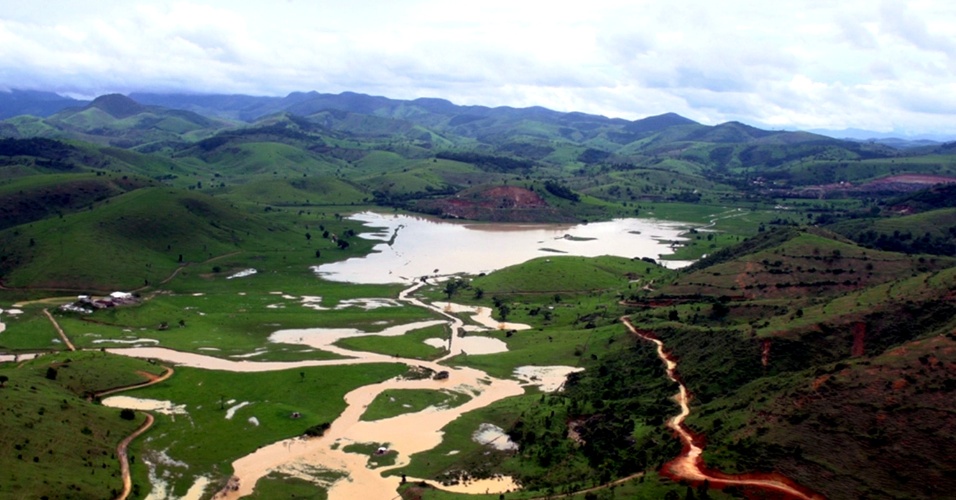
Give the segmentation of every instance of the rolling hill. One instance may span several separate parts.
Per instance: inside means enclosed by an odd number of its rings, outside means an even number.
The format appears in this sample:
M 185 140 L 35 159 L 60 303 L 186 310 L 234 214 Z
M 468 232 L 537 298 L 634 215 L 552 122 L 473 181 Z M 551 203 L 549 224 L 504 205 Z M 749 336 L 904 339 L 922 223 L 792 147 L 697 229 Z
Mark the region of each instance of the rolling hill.
M 260 244 L 276 228 L 273 224 L 239 210 L 223 201 L 201 194 L 164 188 L 144 188 L 115 196 L 97 204 L 91 209 L 4 230 L 0 239 L 0 272 L 5 286 L 103 290 L 135 288 L 164 279 L 183 263 L 198 262 Z

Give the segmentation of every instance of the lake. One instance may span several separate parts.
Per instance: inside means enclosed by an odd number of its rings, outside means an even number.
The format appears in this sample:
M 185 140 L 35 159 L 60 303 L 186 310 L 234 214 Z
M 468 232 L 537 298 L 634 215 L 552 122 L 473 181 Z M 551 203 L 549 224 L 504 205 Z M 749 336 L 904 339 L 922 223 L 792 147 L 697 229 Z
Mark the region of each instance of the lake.
M 672 253 L 671 242 L 685 240 L 680 234 L 687 230 L 688 224 L 650 219 L 625 219 L 577 224 L 520 224 L 451 222 L 418 216 L 364 212 L 349 217 L 365 227 L 355 229 L 359 237 L 381 241 L 370 255 L 313 267 L 317 275 L 333 281 L 372 284 L 405 283 L 426 275 L 463 273 L 476 274 L 489 272 L 539 257 L 565 255 L 592 257 L 607 255 L 635 258 L 649 257 L 657 260 Z M 664 265 L 671 268 L 687 266 L 689 261 L 660 261 Z

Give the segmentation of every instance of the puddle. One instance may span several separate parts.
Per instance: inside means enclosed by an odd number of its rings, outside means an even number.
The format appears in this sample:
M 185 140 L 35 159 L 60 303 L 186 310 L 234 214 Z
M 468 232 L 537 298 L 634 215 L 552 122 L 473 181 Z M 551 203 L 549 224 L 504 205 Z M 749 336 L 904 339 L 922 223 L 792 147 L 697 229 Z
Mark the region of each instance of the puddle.
M 187 414 L 185 405 L 176 405 L 169 401 L 138 398 L 127 396 L 111 396 L 102 400 L 102 405 L 114 408 L 129 409 L 147 411 L 152 411 L 167 415 Z
M 495 425 L 487 423 L 482 423 L 472 436 L 473 441 L 483 445 L 491 446 L 500 451 L 517 451 L 519 448 L 517 444 L 510 440 L 510 437 L 505 433 L 503 429 Z
M 234 417 L 235 413 L 240 409 L 251 404 L 250 402 L 246 401 L 230 407 L 227 411 L 225 415 L 225 419 L 230 420 Z
M 528 385 L 534 385 L 539 386 L 540 390 L 544 392 L 553 392 L 561 388 L 565 382 L 568 374 L 585 370 L 583 368 L 566 366 L 522 366 L 514 369 L 514 376 Z
M 494 354 L 508 351 L 507 344 L 503 341 L 497 338 L 467 335 L 462 337 L 458 337 L 456 341 L 463 354 L 470 354 L 474 355 L 485 354 Z
M 120 344 L 140 344 L 142 343 L 159 344 L 159 340 L 147 338 L 142 338 L 140 339 L 100 339 L 91 341 L 94 344 L 113 343 Z
M 446 302 L 434 302 L 433 306 L 440 308 L 444 311 L 451 314 L 464 313 L 473 313 L 470 319 L 475 322 L 488 328 L 502 330 L 524 330 L 531 329 L 531 325 L 516 323 L 502 322 L 492 318 L 492 309 L 488 307 L 472 306 Z
M 250 268 L 238 272 L 231 275 L 225 279 L 232 279 L 245 277 L 253 275 L 258 272 L 255 268 Z

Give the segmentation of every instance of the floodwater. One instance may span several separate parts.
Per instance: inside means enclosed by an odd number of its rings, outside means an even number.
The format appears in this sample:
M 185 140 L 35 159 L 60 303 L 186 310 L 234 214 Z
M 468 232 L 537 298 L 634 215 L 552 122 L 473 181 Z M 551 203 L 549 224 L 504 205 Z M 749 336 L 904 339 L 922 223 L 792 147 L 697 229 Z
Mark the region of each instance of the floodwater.
M 257 480 L 274 470 L 293 474 L 306 465 L 334 470 L 348 470 L 349 478 L 335 482 L 329 489 L 329 498 L 393 499 L 399 482 L 398 477 L 383 477 L 382 472 L 407 465 L 410 455 L 433 448 L 442 442 L 441 428 L 465 413 L 481 408 L 501 399 L 522 394 L 523 390 L 517 381 L 490 378 L 481 371 L 468 368 L 452 369 L 448 380 L 411 380 L 395 379 L 358 388 L 345 396 L 348 407 L 342 415 L 334 421 L 324 437 L 312 439 L 294 438 L 263 447 L 253 453 L 234 462 L 233 467 L 239 482 L 237 491 L 222 492 L 218 498 L 237 498 L 251 493 Z M 375 421 L 359 420 L 365 409 L 378 394 L 390 389 L 416 389 L 449 390 L 466 393 L 474 397 L 463 405 L 453 408 L 430 408 L 423 411 Z M 395 465 L 372 470 L 365 467 L 369 456 L 342 451 L 346 445 L 353 442 L 366 443 L 388 443 L 388 448 L 399 453 Z M 413 361 L 417 364 L 436 369 L 447 369 L 439 365 Z
M 433 305 L 440 308 L 445 312 L 455 314 L 466 312 L 473 313 L 470 317 L 471 320 L 487 328 L 502 330 L 527 330 L 532 327 L 529 325 L 516 323 L 502 322 L 492 318 L 492 309 L 488 307 L 472 306 L 446 302 L 434 302 Z M 481 331 L 480 327 L 465 326 L 466 331 Z
M 381 241 L 370 255 L 312 268 L 319 275 L 330 280 L 357 283 L 409 283 L 397 301 L 432 310 L 446 319 L 396 325 L 374 334 L 353 329 L 317 328 L 275 331 L 269 342 L 306 345 L 340 355 L 344 359 L 277 362 L 226 359 L 153 347 L 112 348 L 108 351 L 137 357 L 153 358 L 206 369 L 238 371 L 281 370 L 304 366 L 324 366 L 381 362 L 402 363 L 450 373 L 447 380 L 407 380 L 398 378 L 357 388 L 345 396 L 348 407 L 333 423 L 324 437 L 311 439 L 295 438 L 273 443 L 233 462 L 233 487 L 220 491 L 215 498 L 236 498 L 251 494 L 257 481 L 274 470 L 309 480 L 309 470 L 322 469 L 347 472 L 348 477 L 328 485 L 328 498 L 394 499 L 399 479 L 381 473 L 407 465 L 412 454 L 432 449 L 442 442 L 442 428 L 463 414 L 486 406 L 501 399 L 522 394 L 531 384 L 548 393 L 559 388 L 567 374 L 580 369 L 573 367 L 521 367 L 515 370 L 515 379 L 499 379 L 472 368 L 444 366 L 441 362 L 455 355 L 502 352 L 508 349 L 503 341 L 469 332 L 496 329 L 527 329 L 528 325 L 497 322 L 491 316 L 491 310 L 448 303 L 426 303 L 411 296 L 423 283 L 416 278 L 427 275 L 488 272 L 538 257 L 553 255 L 647 257 L 656 259 L 671 252 L 670 241 L 678 241 L 684 226 L 673 223 L 634 219 L 575 225 L 481 224 L 447 223 L 419 217 L 362 213 L 351 219 L 380 230 L 360 236 Z M 371 335 L 392 336 L 442 323 L 449 324 L 450 338 L 440 340 L 447 352 L 441 359 L 429 362 L 344 349 L 332 344 L 342 338 Z M 360 417 L 376 396 L 389 389 L 424 389 L 461 392 L 471 397 L 465 404 L 451 408 L 434 408 L 375 421 L 362 421 Z M 342 451 L 347 444 L 356 443 L 387 443 L 388 448 L 398 454 L 395 465 L 372 470 L 366 467 L 368 456 Z M 509 477 L 458 485 L 457 491 L 500 493 L 519 488 Z M 303 303 L 323 311 L 320 297 L 301 297 Z M 398 303 L 354 303 L 348 305 L 368 308 L 398 305 Z M 456 314 L 469 314 L 472 324 L 467 326 Z M 674 267 L 687 263 L 670 261 Z
M 471 349 L 481 350 L 468 342 L 483 339 L 504 344 L 500 340 L 470 335 L 459 337 L 456 332 L 463 331 L 463 321 L 448 311 L 464 309 L 460 306 L 444 303 L 440 306 L 424 303 L 410 295 L 424 283 L 414 283 L 399 295 L 400 301 L 427 308 L 447 318 L 392 326 L 374 334 L 352 329 L 317 328 L 276 331 L 269 341 L 307 345 L 341 355 L 345 359 L 272 362 L 238 361 L 156 347 L 132 347 L 107 349 L 111 352 L 137 357 L 156 359 L 199 368 L 249 372 L 288 369 L 305 366 L 322 366 L 381 362 L 402 363 L 415 367 L 423 366 L 436 371 L 449 371 L 448 380 L 407 380 L 398 378 L 357 388 L 345 396 L 348 407 L 334 422 L 324 437 L 313 439 L 292 438 L 265 446 L 233 463 L 235 490 L 227 489 L 218 493 L 216 498 L 236 498 L 250 494 L 258 480 L 274 470 L 309 479 L 308 471 L 316 468 L 348 472 L 348 478 L 329 484 L 329 498 L 393 499 L 399 479 L 395 477 L 382 477 L 384 471 L 406 465 L 412 454 L 428 450 L 440 444 L 443 434 L 441 429 L 464 413 L 481 408 L 501 399 L 523 394 L 525 385 L 516 380 L 498 379 L 472 368 L 452 368 L 433 362 L 349 350 L 333 345 L 338 339 L 366 335 L 392 336 L 446 322 L 456 334 L 450 338 L 445 359 Z M 374 398 L 387 389 L 425 389 L 465 393 L 470 398 L 465 404 L 451 408 L 435 408 L 375 421 L 363 421 L 359 418 Z M 389 449 L 399 453 L 395 465 L 373 470 L 366 468 L 367 456 L 342 451 L 345 445 L 354 442 L 388 443 Z M 476 491 L 506 491 L 518 488 L 509 477 L 489 481 L 473 482 L 456 488 L 472 488 Z M 146 404 L 136 399 L 123 404 Z M 514 324 L 514 328 L 523 329 L 528 325 Z
M 607 255 L 635 258 L 649 257 L 655 259 L 672 253 L 671 242 L 683 240 L 681 233 L 687 229 L 687 224 L 645 219 L 616 219 L 611 221 L 572 225 L 566 224 L 482 224 L 449 222 L 415 216 L 366 212 L 354 215 L 349 218 L 368 227 L 354 229 L 362 232 L 359 237 L 381 241 L 370 255 L 312 267 L 317 274 L 328 280 L 372 284 L 407 282 L 426 275 L 464 273 L 475 274 L 492 271 L 544 256 L 569 255 L 593 257 Z M 663 261 L 668 267 L 681 267 L 690 263 L 682 261 Z M 369 227 L 378 229 L 371 233 L 365 232 Z
M 153 411 L 167 415 L 186 414 L 186 409 L 184 405 L 176 405 L 170 401 L 138 398 L 127 396 L 111 396 L 102 400 L 102 405 L 107 407 L 120 408 L 148 411 Z
M 8 316 L 12 316 L 23 313 L 21 309 L 9 309 L 5 311 L 4 309 L 0 309 L 0 318 L 5 312 Z M 4 332 L 7 326 L 0 320 L 0 333 Z

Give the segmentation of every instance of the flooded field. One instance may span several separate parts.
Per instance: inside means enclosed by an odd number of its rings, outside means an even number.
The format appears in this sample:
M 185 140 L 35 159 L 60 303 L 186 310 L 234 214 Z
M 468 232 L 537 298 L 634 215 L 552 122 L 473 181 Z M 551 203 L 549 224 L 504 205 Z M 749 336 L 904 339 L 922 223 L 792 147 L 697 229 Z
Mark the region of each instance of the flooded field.
M 639 258 L 647 257 L 657 259 L 672 252 L 672 242 L 682 240 L 681 233 L 686 230 L 686 224 L 644 219 L 624 219 L 575 225 L 559 224 L 471 224 L 448 222 L 407 215 L 389 215 L 367 212 L 355 215 L 349 219 L 377 229 L 374 233 L 363 233 L 361 237 L 382 241 L 370 255 L 314 267 L 314 271 L 325 279 L 357 283 L 388 283 L 407 282 L 423 275 L 488 272 L 547 255 L 568 255 L 592 257 L 606 255 Z M 681 261 L 665 261 L 668 267 L 680 267 L 689 263 Z

